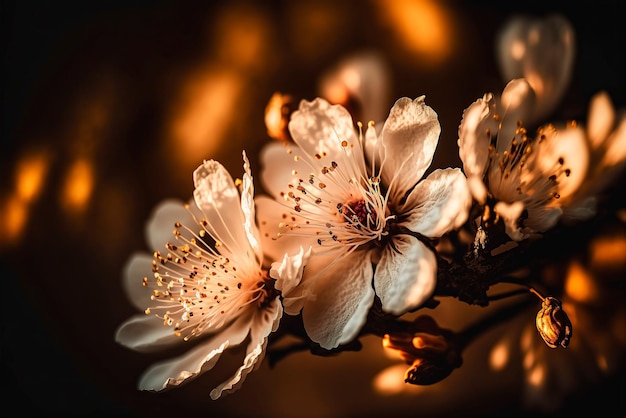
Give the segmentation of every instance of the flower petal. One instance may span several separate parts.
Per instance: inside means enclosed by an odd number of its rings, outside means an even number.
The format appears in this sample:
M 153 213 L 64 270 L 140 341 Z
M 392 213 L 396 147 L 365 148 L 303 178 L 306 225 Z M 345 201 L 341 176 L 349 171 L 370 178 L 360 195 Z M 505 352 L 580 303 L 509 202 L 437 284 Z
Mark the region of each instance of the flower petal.
M 312 101 L 301 100 L 299 109 L 293 113 L 288 127 L 295 143 L 304 151 L 305 155 L 323 157 L 328 155 L 341 160 L 340 165 L 347 166 L 347 164 L 341 164 L 346 157 L 352 152 L 361 152 L 361 147 L 357 146 L 344 150 L 341 146 L 342 140 L 354 144 L 359 144 L 354 124 L 351 116 L 345 108 L 339 105 L 332 105 L 322 98 L 317 98 Z
M 472 201 L 466 179 L 460 169 L 456 168 L 434 170 L 426 179 L 420 182 L 411 192 L 406 201 L 398 211 L 408 218 L 400 223 L 413 231 L 432 238 L 439 237 L 462 224 L 467 220 L 469 208 Z
M 599 165 L 601 169 L 614 168 L 622 169 L 626 161 L 626 115 L 623 115 L 619 121 L 615 130 L 608 137 L 605 142 L 606 151 L 601 163 Z
M 137 252 L 128 259 L 123 269 L 123 284 L 125 292 L 132 304 L 142 312 L 152 304 L 151 298 L 152 294 L 143 284 L 143 277 L 153 276 L 152 269 L 152 263 L 154 259 L 152 255 L 147 253 L 141 253 Z
M 273 262 L 270 269 L 270 277 L 276 279 L 275 288 L 280 291 L 283 296 L 288 297 L 293 289 L 299 284 L 302 278 L 305 267 L 312 253 L 311 246 L 306 251 L 301 245 L 299 252 L 292 256 L 285 253 L 281 262 Z
M 501 154 L 510 149 L 512 142 L 517 136 L 519 122 L 522 121 L 522 124 L 527 123 L 528 117 L 533 111 L 536 101 L 536 97 L 533 89 L 526 79 L 513 79 L 507 83 L 500 97 L 497 106 L 497 111 L 500 116 L 500 125 L 496 147 L 497 152 Z
M 302 313 L 304 325 L 309 337 L 323 348 L 330 349 L 351 341 L 356 337 L 366 321 L 367 315 L 374 299 L 374 290 L 371 284 L 373 270 L 371 262 L 370 253 L 366 251 L 355 251 L 348 256 L 340 257 L 336 255 L 316 256 L 311 259 L 305 271 L 304 283 L 311 286 L 311 293 L 304 302 Z M 315 278 L 307 277 L 308 269 L 315 274 Z
M 166 199 L 158 204 L 153 211 L 145 226 L 146 240 L 151 250 L 162 250 L 166 247 L 166 243 L 174 241 L 175 237 L 173 233 L 176 221 L 193 228 L 196 223 L 189 211 L 185 207 L 182 201 L 171 199 Z
M 563 169 L 567 169 L 568 175 L 558 177 L 558 191 L 561 200 L 565 200 L 579 189 L 583 181 L 587 178 L 590 160 L 590 155 L 586 137 L 583 129 L 579 127 L 573 127 L 568 125 L 565 129 L 545 129 L 541 130 L 543 140 L 538 142 L 534 150 L 537 154 L 537 169 L 533 163 L 523 169 L 524 173 L 521 179 L 527 183 L 536 182 L 535 177 L 539 176 L 548 177 L 555 171 L 554 167 L 559 160 Z
M 275 142 L 271 142 L 263 147 L 260 154 L 261 167 L 260 180 L 265 191 L 275 198 L 280 198 L 282 193 L 288 186 L 294 182 L 294 178 L 293 171 L 299 169 L 303 165 L 295 163 L 293 154 L 289 152 L 290 148 L 286 147 L 283 143 Z
M 262 261 L 263 259 L 263 254 L 260 242 L 259 231 L 256 225 L 254 198 L 254 188 L 253 179 L 251 174 L 250 163 L 244 150 L 243 154 L 244 164 L 244 173 L 242 181 L 241 202 L 241 207 L 244 218 L 244 229 L 251 247 L 255 252 L 257 260 Z
M 485 172 L 489 158 L 489 148 L 491 140 L 491 135 L 495 134 L 498 130 L 498 124 L 494 117 L 495 113 L 495 101 L 492 94 L 488 93 L 473 103 L 464 111 L 461 123 L 458 130 L 458 139 L 459 155 L 463 163 L 464 170 L 468 177 L 478 177 L 481 181 Z
M 246 221 L 241 208 L 239 192 L 231 176 L 224 166 L 215 160 L 208 160 L 198 167 L 193 174 L 195 189 L 193 194 L 197 206 L 202 212 L 207 221 L 203 227 L 217 240 L 221 243 L 220 251 L 223 255 L 227 252 L 249 260 L 254 260 L 254 252 L 250 246 L 244 226 Z
M 238 368 L 234 375 L 219 385 L 210 392 L 210 397 L 214 400 L 218 399 L 221 395 L 235 391 L 240 388 L 248 374 L 257 368 L 264 357 L 267 344 L 267 338 L 269 334 L 277 329 L 283 312 L 279 299 L 275 298 L 261 311 L 257 311 L 253 320 L 250 332 L 250 340 L 242 366 Z
M 603 91 L 593 96 L 590 103 L 587 121 L 587 128 L 588 138 L 593 148 L 598 149 L 608 137 L 615 123 L 616 114 L 613 105 L 609 96 L 605 91 Z
M 160 320 L 153 315 L 137 314 L 128 319 L 117 328 L 115 335 L 115 341 L 120 344 L 137 351 L 146 352 L 158 351 L 184 342 L 182 338 L 175 335 L 173 328 L 164 325 L 162 320 Z
M 520 201 L 516 201 L 510 204 L 499 200 L 494 206 L 494 211 L 503 219 L 507 235 L 515 241 L 519 241 L 525 238 L 525 236 L 522 232 L 521 228 L 518 223 L 520 217 L 524 209 L 524 204 Z
M 150 367 L 141 377 L 139 383 L 139 389 L 143 390 L 158 391 L 174 386 L 178 386 L 189 379 L 197 377 L 201 372 L 205 372 L 214 367 L 222 353 L 230 346 L 239 345 L 246 337 L 250 330 L 250 315 L 242 315 L 232 324 L 202 343 L 178 357 L 158 363 Z
M 374 278 L 376 293 L 381 299 L 383 310 L 396 315 L 400 315 L 418 307 L 430 298 L 436 286 L 437 261 L 433 252 L 417 239 L 408 235 L 397 235 L 392 238 L 394 244 L 385 246 L 380 260 L 376 267 Z
M 524 237 L 528 237 L 534 232 L 544 232 L 556 225 L 563 212 L 563 211 L 560 207 L 542 206 L 528 207 L 528 218 L 524 222 Z
M 390 187 L 390 198 L 395 201 L 400 200 L 421 178 L 431 164 L 441 131 L 438 116 L 432 108 L 425 104 L 425 95 L 412 100 L 405 97 L 397 100 L 391 110 L 382 130 L 380 138 L 385 150 L 385 158 L 382 170 L 382 176 L 384 183 Z M 373 148 L 372 144 L 365 144 L 369 156 Z

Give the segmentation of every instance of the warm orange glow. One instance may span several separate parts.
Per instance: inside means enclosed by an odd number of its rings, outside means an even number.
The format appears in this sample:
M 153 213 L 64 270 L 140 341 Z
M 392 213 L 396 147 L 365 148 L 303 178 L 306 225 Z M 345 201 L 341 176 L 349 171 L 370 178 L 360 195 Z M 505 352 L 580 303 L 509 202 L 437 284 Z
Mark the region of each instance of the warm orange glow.
M 46 174 L 49 167 L 50 159 L 47 154 L 41 152 L 28 155 L 18 163 L 16 175 L 16 192 L 19 199 L 29 202 L 39 194 L 44 183 Z
M 93 168 L 90 162 L 83 159 L 79 159 L 68 169 L 62 196 L 62 203 L 67 210 L 74 211 L 79 211 L 84 209 L 90 199 L 93 187 L 94 179 Z
M 525 75 L 526 79 L 532 87 L 537 97 L 543 97 L 546 89 L 544 83 L 544 78 L 540 75 L 533 71 L 528 70 Z
M 313 61 L 332 49 L 337 42 L 350 27 L 348 19 L 352 18 L 347 7 L 342 7 L 342 2 L 330 1 L 298 1 L 288 2 L 286 21 L 289 26 L 288 38 L 280 41 L 281 43 L 287 41 L 292 44 L 298 55 L 298 59 Z
M 597 301 L 599 298 L 599 291 L 595 283 L 594 279 L 584 267 L 579 262 L 573 261 L 570 265 L 567 274 L 565 285 L 566 294 L 573 300 L 579 302 L 588 302 Z
M 390 338 L 389 334 L 385 334 L 383 337 L 382 342 L 382 344 L 384 348 L 388 348 L 390 345 Z
M 515 60 L 520 61 L 524 56 L 526 52 L 526 47 L 524 42 L 520 39 L 516 39 L 512 44 L 511 47 L 511 55 Z
M 510 346 L 509 342 L 501 341 L 495 345 L 491 351 L 489 361 L 490 365 L 493 370 L 500 370 L 504 368 L 508 362 L 509 358 Z
M 288 95 L 284 95 L 277 92 L 273 94 L 265 108 L 265 116 L 264 118 L 268 136 L 277 140 L 284 141 L 289 139 L 287 128 L 290 115 L 289 114 L 289 107 L 293 99 Z
M 540 365 L 535 365 L 530 371 L 527 375 L 527 382 L 532 385 L 538 387 L 543 383 L 545 376 L 545 368 Z
M 529 371 L 536 362 L 536 357 L 533 351 L 533 346 L 536 341 L 541 341 L 539 336 L 537 334 L 535 326 L 528 326 L 523 330 L 521 338 L 521 348 L 523 355 L 522 363 L 524 368 Z M 539 338 L 539 340 L 535 339 Z
M 609 366 L 607 358 L 603 355 L 599 355 L 596 360 L 596 363 L 599 369 L 605 372 L 608 372 L 609 370 Z
M 626 236 L 622 235 L 616 235 L 614 236 L 605 236 L 597 238 L 592 241 L 590 250 L 591 254 L 591 261 L 592 265 L 613 270 L 622 269 L 626 269 Z
M 400 39 L 408 49 L 422 57 L 428 58 L 430 64 L 437 64 L 449 57 L 453 49 L 453 36 L 451 32 L 453 26 L 450 17 L 441 4 L 432 0 L 399 0 L 395 1 L 378 1 L 377 3 L 381 9 L 382 16 L 388 20 L 391 27 L 397 34 Z
M 390 340 L 390 336 L 387 334 L 385 334 L 382 340 L 382 345 L 384 349 L 383 351 L 386 356 L 387 357 L 393 359 L 401 360 L 404 361 L 401 351 L 399 350 L 394 349 L 390 348 L 391 344 Z
M 14 194 L 0 205 L 0 243 L 4 244 L 15 241 L 20 235 L 26 223 L 28 216 L 28 207 L 27 202 Z
M 409 366 L 405 364 L 398 364 L 389 367 L 377 374 L 373 380 L 372 384 L 375 391 L 382 395 L 394 395 L 402 393 L 414 393 L 420 390 L 420 386 L 404 383 L 404 374 Z
M 214 154 L 224 139 L 229 128 L 235 121 L 235 117 L 239 114 L 235 108 L 241 104 L 239 100 L 244 86 L 243 80 L 237 74 L 230 72 L 208 71 L 191 77 L 183 88 L 177 107 L 173 111 L 173 119 L 170 125 L 171 143 L 172 150 L 168 149 L 168 155 L 173 151 L 173 155 L 179 163 L 193 165 Z
M 211 39 L 215 40 L 216 58 L 225 64 L 244 70 L 248 69 L 255 70 L 271 64 L 273 60 L 271 57 L 272 51 L 270 47 L 272 43 L 272 26 L 270 20 L 259 10 L 255 10 L 251 5 L 245 6 L 237 4 L 226 9 L 214 19 L 215 24 L 211 26 Z
M 422 337 L 414 337 L 412 341 L 413 346 L 418 349 L 422 349 L 426 347 L 426 343 Z

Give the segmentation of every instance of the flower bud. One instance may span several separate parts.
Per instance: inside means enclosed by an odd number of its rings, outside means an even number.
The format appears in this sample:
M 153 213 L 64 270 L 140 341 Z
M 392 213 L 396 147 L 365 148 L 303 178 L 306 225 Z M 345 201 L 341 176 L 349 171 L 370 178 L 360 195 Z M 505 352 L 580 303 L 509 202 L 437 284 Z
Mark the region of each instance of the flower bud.
M 288 125 L 291 115 L 296 107 L 294 98 L 290 95 L 281 94 L 277 92 L 273 94 L 265 108 L 265 123 L 268 135 L 272 138 L 279 141 L 290 141 L 291 137 L 288 129 Z
M 383 339 L 383 346 L 398 351 L 407 364 L 412 365 L 404 374 L 405 382 L 418 385 L 429 385 L 439 382 L 449 375 L 453 369 L 459 367 L 462 363 L 460 351 L 454 340 L 451 332 L 439 328 L 433 319 L 425 315 L 416 319 L 414 323 L 414 330 L 408 331 L 398 331 L 386 334 Z
M 544 297 L 541 310 L 537 313 L 536 320 L 536 325 L 539 333 L 547 345 L 551 348 L 557 348 L 559 345 L 565 349 L 568 345 L 572 335 L 572 324 L 565 311 L 563 311 L 561 302 L 557 299 L 553 297 Z

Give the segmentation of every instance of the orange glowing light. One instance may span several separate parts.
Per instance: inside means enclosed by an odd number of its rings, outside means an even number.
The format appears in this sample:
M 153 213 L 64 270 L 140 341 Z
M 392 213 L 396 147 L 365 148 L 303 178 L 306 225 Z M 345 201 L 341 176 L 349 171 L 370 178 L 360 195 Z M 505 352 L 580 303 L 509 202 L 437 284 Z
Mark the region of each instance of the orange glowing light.
M 290 109 L 293 105 L 293 98 L 289 95 L 285 95 L 277 92 L 273 94 L 265 108 L 265 116 L 264 118 L 267 131 L 269 137 L 281 141 L 289 140 L 288 125 L 290 114 Z
M 543 366 L 535 365 L 527 376 L 527 382 L 532 385 L 536 387 L 539 387 L 543 382 L 545 378 L 545 369 Z
M 174 151 L 173 155 L 179 163 L 193 165 L 215 153 L 224 139 L 228 128 L 233 124 L 238 113 L 236 106 L 241 104 L 238 100 L 243 92 L 244 82 L 236 73 L 223 71 L 224 72 L 209 71 L 191 77 L 183 88 L 181 98 L 173 112 L 173 119 L 170 126 L 171 142 Z
M 269 18 L 259 10 L 255 10 L 252 5 L 244 6 L 238 4 L 226 9 L 215 18 L 215 24 L 210 26 L 212 30 L 211 39 L 216 40 L 215 44 L 217 59 L 230 66 L 235 66 L 243 70 L 248 69 L 254 70 L 266 67 L 274 61 L 271 57 L 272 51 L 270 47 L 272 36 L 272 26 Z
M 593 277 L 589 273 L 579 262 L 573 261 L 569 266 L 565 283 L 565 291 L 567 295 L 577 302 L 588 302 L 597 301 L 600 297 L 598 289 Z
M 490 355 L 490 360 L 489 358 L 490 365 L 493 370 L 501 370 L 505 367 L 508 362 L 509 358 L 510 348 L 508 343 L 504 341 L 501 341 L 492 348 Z
M 24 201 L 28 202 L 35 198 L 39 193 L 43 185 L 48 168 L 50 159 L 45 153 L 41 152 L 27 156 L 18 163 L 16 181 L 16 192 L 18 197 Z
M 526 47 L 522 39 L 517 39 L 512 43 L 511 48 L 511 55 L 516 61 L 520 61 L 524 56 L 526 52 Z
M 83 159 L 79 159 L 68 169 L 62 196 L 62 202 L 67 210 L 75 211 L 79 211 L 84 209 L 90 199 L 93 188 L 94 180 L 93 168 L 90 162 Z
M 616 270 L 626 268 L 626 236 L 622 235 L 616 235 L 612 236 L 607 236 L 596 238 L 591 244 L 591 261 L 594 266 Z
M 404 374 L 408 366 L 405 364 L 396 364 L 385 369 L 376 375 L 372 382 L 372 386 L 376 392 L 382 395 L 394 395 L 402 393 L 414 393 L 419 391 L 422 389 L 420 386 L 408 384 L 404 382 Z
M 450 56 L 453 48 L 453 37 L 451 31 L 453 26 L 449 15 L 445 8 L 438 2 L 431 0 L 399 0 L 391 2 L 378 1 L 383 17 L 387 19 L 392 29 L 396 31 L 400 39 L 408 49 L 417 54 L 428 58 L 431 64 L 437 64 Z
M 596 359 L 596 363 L 599 369 L 605 372 L 609 372 L 609 364 L 606 356 L 604 355 L 599 355 Z
M 20 235 L 26 223 L 28 216 L 28 205 L 26 201 L 18 196 L 13 195 L 0 205 L 0 242 L 5 243 L 9 243 L 15 241 Z

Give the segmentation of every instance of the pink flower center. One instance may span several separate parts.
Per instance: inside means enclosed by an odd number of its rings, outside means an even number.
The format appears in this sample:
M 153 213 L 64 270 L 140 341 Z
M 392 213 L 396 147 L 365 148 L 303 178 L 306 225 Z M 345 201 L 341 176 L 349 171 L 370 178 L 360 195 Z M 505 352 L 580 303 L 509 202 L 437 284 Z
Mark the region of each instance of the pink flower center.
M 338 205 L 338 212 L 345 217 L 346 221 L 350 223 L 360 230 L 362 227 L 371 228 L 375 228 L 377 218 L 377 214 L 374 208 L 364 200 L 358 200 L 348 203 Z

